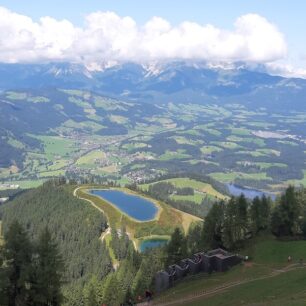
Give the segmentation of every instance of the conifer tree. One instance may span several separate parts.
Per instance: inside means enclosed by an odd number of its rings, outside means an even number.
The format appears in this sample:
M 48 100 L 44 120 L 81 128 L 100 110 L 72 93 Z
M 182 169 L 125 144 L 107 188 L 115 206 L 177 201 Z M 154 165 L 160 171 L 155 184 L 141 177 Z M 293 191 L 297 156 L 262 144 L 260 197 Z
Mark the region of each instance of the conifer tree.
M 289 186 L 286 191 L 281 197 L 279 205 L 275 207 L 272 217 L 272 230 L 275 234 L 279 236 L 292 235 L 300 234 L 302 232 L 300 216 L 302 213 L 299 201 L 293 186 Z
M 41 234 L 38 241 L 37 248 L 37 253 L 35 269 L 35 273 L 36 281 L 34 285 L 35 293 L 35 305 L 40 306 L 57 306 L 61 304 L 63 298 L 61 290 L 61 286 L 63 283 L 63 278 L 64 266 L 63 262 L 62 257 L 59 252 L 56 244 L 53 240 L 49 231 L 46 227 Z
M 167 255 L 166 266 L 179 262 L 179 261 L 187 256 L 187 242 L 185 237 L 180 228 L 176 228 L 171 236 L 171 238 L 166 248 L 167 250 Z
M 17 221 L 14 221 L 10 226 L 5 236 L 5 243 L 3 251 L 3 259 L 7 267 L 4 276 L 6 286 L 3 290 L 6 297 L 8 306 L 30 305 L 31 297 L 31 293 L 32 253 L 32 246 L 25 231 Z
M 224 203 L 222 202 L 220 203 L 216 203 L 213 205 L 205 219 L 205 221 L 202 228 L 201 241 L 201 247 L 205 250 L 210 249 L 214 249 L 220 247 L 222 244 L 222 231 L 224 215 Z

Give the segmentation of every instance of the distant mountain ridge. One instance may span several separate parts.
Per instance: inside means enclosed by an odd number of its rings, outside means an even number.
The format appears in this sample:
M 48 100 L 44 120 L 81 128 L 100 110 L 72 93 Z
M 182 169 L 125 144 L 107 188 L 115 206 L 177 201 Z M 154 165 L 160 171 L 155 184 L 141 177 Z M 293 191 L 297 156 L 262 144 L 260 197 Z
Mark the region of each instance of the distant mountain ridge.
M 230 68 L 214 68 L 194 63 L 172 62 L 170 63 L 153 63 L 149 65 L 144 65 L 129 63 L 101 67 L 97 70 L 77 64 L 63 63 L 37 64 L 0 64 L 0 90 L 7 90 L 53 88 L 63 88 L 80 89 L 94 91 L 107 96 L 133 101 L 161 103 L 165 102 L 184 103 L 215 103 L 219 104 L 231 103 L 246 104 L 251 107 L 279 108 L 285 110 L 289 107 L 293 109 L 305 109 L 306 80 L 302 79 L 273 76 L 264 71 L 253 71 L 242 66 Z

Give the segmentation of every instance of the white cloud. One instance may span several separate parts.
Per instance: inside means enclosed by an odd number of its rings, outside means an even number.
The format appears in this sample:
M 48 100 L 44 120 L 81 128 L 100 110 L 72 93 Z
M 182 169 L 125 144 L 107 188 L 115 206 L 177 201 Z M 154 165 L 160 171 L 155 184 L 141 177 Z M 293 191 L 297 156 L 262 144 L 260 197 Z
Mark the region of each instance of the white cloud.
M 297 68 L 290 64 L 286 63 L 280 63 L 276 62 L 274 63 L 268 63 L 267 62 L 266 67 L 269 73 L 276 75 L 279 75 L 285 77 L 290 77 L 301 78 L 306 79 L 306 69 L 302 68 Z
M 182 59 L 187 60 L 202 60 L 208 62 L 235 62 L 240 61 L 252 63 L 260 63 L 273 62 L 286 57 L 287 49 L 285 40 L 281 32 L 272 24 L 264 18 L 255 14 L 250 14 L 239 17 L 234 24 L 234 29 L 230 31 L 218 28 L 212 25 L 202 25 L 187 21 L 173 27 L 168 21 L 158 17 L 151 18 L 144 26 L 139 26 L 131 17 L 121 17 L 112 12 L 96 12 L 86 16 L 84 25 L 81 29 L 65 19 L 60 21 L 50 17 L 43 17 L 37 22 L 26 16 L 20 15 L 0 7 L 0 62 L 30 62 L 53 61 L 67 61 L 80 62 L 94 67 L 98 63 L 113 61 L 129 61 L 144 62 L 148 61 Z

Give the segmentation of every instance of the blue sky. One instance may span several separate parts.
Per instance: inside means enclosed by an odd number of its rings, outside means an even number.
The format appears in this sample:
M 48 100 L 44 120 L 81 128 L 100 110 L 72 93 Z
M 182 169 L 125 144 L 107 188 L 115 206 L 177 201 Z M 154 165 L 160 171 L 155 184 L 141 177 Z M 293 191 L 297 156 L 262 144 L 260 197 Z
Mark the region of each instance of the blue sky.
M 130 16 L 140 25 L 144 24 L 155 15 L 163 18 L 170 22 L 173 26 L 177 25 L 184 21 L 192 21 L 202 25 L 211 24 L 219 28 L 229 30 L 233 29 L 235 20 L 239 17 L 246 14 L 253 13 L 257 14 L 265 18 L 270 22 L 276 25 L 280 32 L 283 33 L 288 47 L 288 53 L 286 61 L 295 65 L 306 67 L 306 50 L 304 37 L 306 37 L 306 20 L 305 16 L 306 8 L 306 1 L 302 0 L 235 0 L 231 1 L 227 0 L 216 0 L 212 1 L 198 0 L 125 0 L 85 0 L 81 1 L 61 0 L 44 1 L 24 0 L 1 0 L 0 5 L 14 12 L 31 17 L 34 21 L 38 21 L 41 16 L 50 16 L 56 19 L 66 19 L 78 26 L 83 26 L 85 16 L 96 11 L 112 11 L 121 16 Z

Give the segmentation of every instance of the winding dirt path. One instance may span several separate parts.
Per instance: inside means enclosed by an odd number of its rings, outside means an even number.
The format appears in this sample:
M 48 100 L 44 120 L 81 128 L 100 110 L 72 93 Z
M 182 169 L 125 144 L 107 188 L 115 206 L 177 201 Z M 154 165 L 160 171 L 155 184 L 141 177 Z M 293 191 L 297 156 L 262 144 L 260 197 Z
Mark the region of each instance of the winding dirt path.
M 77 187 L 73 192 L 73 194 L 76 198 L 87 201 L 88 202 L 96 209 L 100 212 L 104 214 L 106 217 L 106 215 L 103 209 L 97 206 L 94 202 L 90 200 L 77 195 L 77 191 L 83 187 Z M 111 233 L 111 229 L 109 226 L 104 233 L 103 231 L 100 237 L 100 240 L 103 241 L 107 235 Z
M 95 208 L 101 212 L 105 215 L 105 213 L 103 209 L 99 207 L 92 201 L 88 199 L 81 197 L 77 195 L 77 191 L 83 187 L 78 187 L 74 190 L 73 195 L 79 199 L 84 200 L 88 202 Z

